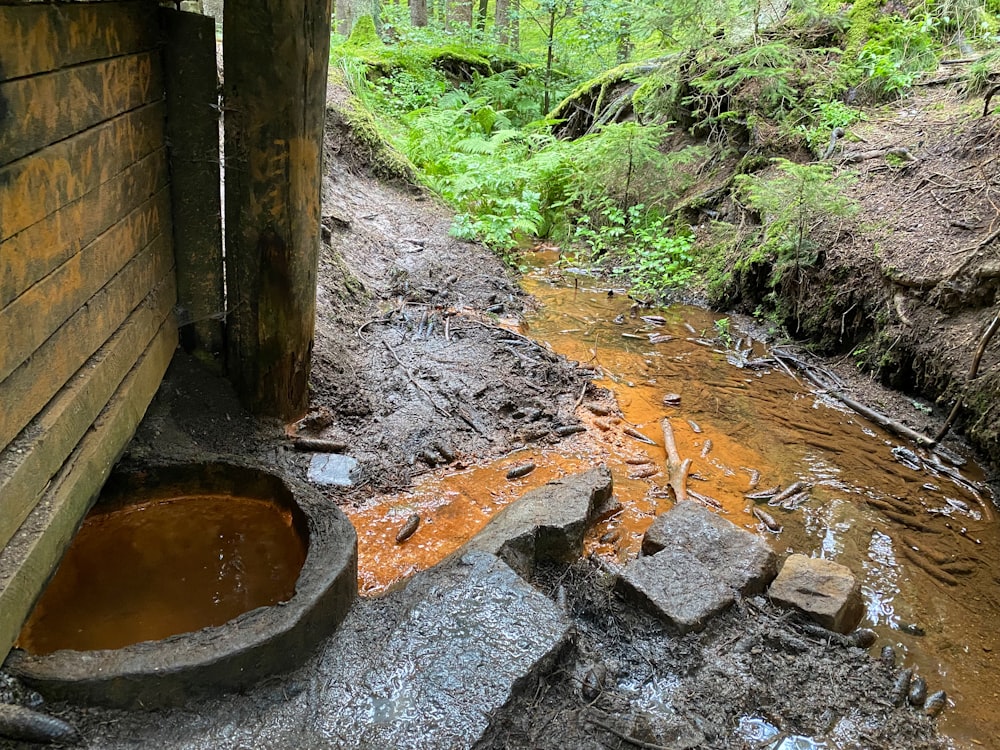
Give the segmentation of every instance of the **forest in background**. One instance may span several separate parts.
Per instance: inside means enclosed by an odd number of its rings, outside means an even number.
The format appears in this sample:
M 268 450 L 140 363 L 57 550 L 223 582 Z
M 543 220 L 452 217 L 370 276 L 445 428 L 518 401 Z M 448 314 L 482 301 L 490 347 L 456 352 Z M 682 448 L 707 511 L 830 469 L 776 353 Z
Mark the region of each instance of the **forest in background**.
M 597 266 L 648 300 L 691 287 L 714 303 L 725 299 L 734 276 L 752 267 L 769 287 L 792 283 L 816 258 L 824 223 L 851 216 L 858 208 L 847 195 L 855 164 L 842 155 L 854 145 L 850 129 L 881 104 L 898 102 L 944 61 L 972 60 L 955 71 L 973 110 L 1000 82 L 998 0 L 927 0 L 912 4 L 859 0 L 853 4 L 811 0 L 775 4 L 766 0 L 555 0 L 377 3 L 373 0 L 339 0 L 331 68 L 353 94 L 354 126 L 391 145 L 379 162 L 386 176 L 415 176 L 456 210 L 453 235 L 484 242 L 516 264 L 516 248 L 537 239 L 559 245 L 563 262 Z M 758 312 L 779 324 L 790 315 L 776 294 Z M 884 156 L 889 167 L 902 166 L 913 156 L 904 148 Z

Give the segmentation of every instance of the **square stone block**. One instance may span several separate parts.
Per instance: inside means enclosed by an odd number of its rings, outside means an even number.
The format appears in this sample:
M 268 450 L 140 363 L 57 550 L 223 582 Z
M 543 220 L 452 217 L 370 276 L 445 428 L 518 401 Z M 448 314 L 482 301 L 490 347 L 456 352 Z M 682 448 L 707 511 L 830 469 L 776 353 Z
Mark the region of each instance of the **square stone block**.
M 768 593 L 773 602 L 799 610 L 827 629 L 842 633 L 850 632 L 859 622 L 863 612 L 863 606 L 860 594 L 860 584 L 850 569 L 835 562 L 796 554 L 788 557 Z

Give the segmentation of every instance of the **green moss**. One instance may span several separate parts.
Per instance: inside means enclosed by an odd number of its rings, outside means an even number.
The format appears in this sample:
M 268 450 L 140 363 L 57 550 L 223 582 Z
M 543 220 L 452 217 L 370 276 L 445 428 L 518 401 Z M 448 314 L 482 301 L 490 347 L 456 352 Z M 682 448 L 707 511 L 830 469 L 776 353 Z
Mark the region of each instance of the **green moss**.
M 354 144 L 360 151 L 355 154 L 361 157 L 377 177 L 389 180 L 400 180 L 410 184 L 417 184 L 416 169 L 408 159 L 384 139 L 379 130 L 375 119 L 356 98 L 351 97 L 340 113 L 345 123 L 349 126 Z
M 369 15 L 364 15 L 358 19 L 345 45 L 353 47 L 367 47 L 384 46 L 377 33 L 373 18 Z
M 850 25 L 846 35 L 846 45 L 845 54 L 850 59 L 856 58 L 870 37 L 874 26 L 882 8 L 884 0 L 856 0 L 847 15 Z

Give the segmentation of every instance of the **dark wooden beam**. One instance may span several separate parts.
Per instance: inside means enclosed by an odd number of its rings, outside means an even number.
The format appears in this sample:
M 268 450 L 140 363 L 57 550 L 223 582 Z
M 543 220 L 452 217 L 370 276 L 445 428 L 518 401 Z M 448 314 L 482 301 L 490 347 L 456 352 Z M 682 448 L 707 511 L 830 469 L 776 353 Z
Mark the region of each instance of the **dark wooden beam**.
M 214 19 L 203 15 L 161 8 L 162 25 L 166 42 L 164 50 L 167 114 L 166 131 L 169 145 L 174 241 L 177 264 L 177 292 L 181 342 L 188 351 L 222 353 L 223 347 L 222 316 L 224 305 L 223 259 L 220 187 L 218 83 Z
M 245 403 L 256 413 L 290 419 L 300 416 L 308 407 L 308 387 L 315 312 L 316 280 L 320 239 L 321 160 L 330 33 L 331 0 L 233 0 L 224 7 L 224 94 L 226 203 L 227 371 Z

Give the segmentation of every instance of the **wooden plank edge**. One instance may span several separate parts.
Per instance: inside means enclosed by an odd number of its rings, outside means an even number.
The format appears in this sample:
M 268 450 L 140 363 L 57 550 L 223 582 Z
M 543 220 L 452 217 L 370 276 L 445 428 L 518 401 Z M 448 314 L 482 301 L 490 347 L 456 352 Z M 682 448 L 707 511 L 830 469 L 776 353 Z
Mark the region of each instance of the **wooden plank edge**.
M 106 343 L 148 295 L 162 284 L 165 276 L 175 279 L 170 239 L 161 234 L 145 247 L 66 321 L 27 359 L 0 383 L 0 402 L 8 405 L 0 414 L 0 452 L 4 449 L 32 420 L 90 357 Z M 173 289 L 169 294 L 176 300 L 176 285 L 172 284 Z
M 155 50 L 105 59 L 40 75 L 0 83 L 0 98 L 14 115 L 0 131 L 0 163 L 10 163 L 144 105 L 163 98 L 163 73 L 159 55 Z M 76 102 L 71 107 L 64 106 L 67 101 Z
M 163 146 L 142 157 L 79 198 L 67 204 L 48 216 L 0 243 L 0 308 L 5 307 L 23 293 L 128 215 L 136 207 L 168 185 L 167 148 Z M 116 206 L 112 212 L 101 212 L 100 207 L 110 204 Z
M 4 240 L 33 225 L 80 197 L 139 159 L 164 145 L 165 101 L 158 100 L 132 110 L 25 157 L 0 167 L 0 240 Z M 81 165 L 90 165 L 86 172 L 81 171 Z M 32 201 L 25 200 L 23 196 L 32 196 Z
M 127 446 L 161 383 L 177 344 L 176 326 L 171 316 L 163 324 L 153 341 L 76 448 L 39 503 L 0 555 L 0 660 L 6 658 L 30 612 L 104 484 L 113 466 Z
M 5 379 L 133 259 L 145 247 L 160 234 L 173 237 L 169 186 L 147 200 L 7 306 L 0 310 L 0 378 Z
M 9 449 L 0 454 L 0 545 L 6 544 L 36 504 L 47 483 L 93 423 L 159 330 L 173 305 L 174 285 L 170 282 L 148 296 L 146 302 L 133 313 L 106 344 L 98 350 L 24 431 L 25 437 L 16 441 Z

